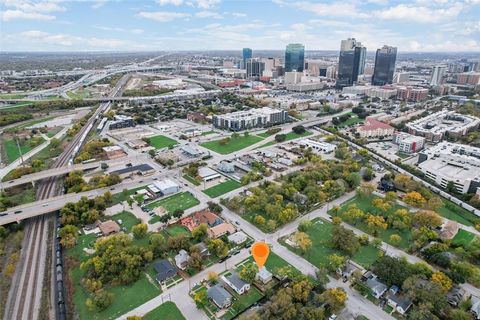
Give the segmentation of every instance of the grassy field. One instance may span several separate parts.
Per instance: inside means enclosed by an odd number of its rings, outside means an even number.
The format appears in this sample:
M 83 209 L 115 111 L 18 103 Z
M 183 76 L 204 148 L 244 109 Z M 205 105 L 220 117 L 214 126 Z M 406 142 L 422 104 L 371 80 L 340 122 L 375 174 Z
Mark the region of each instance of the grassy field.
M 149 209 L 153 209 L 160 206 L 164 207 L 168 213 L 172 213 L 177 209 L 181 210 L 185 210 L 190 208 L 200 203 L 200 201 L 194 197 L 191 193 L 187 192 L 182 192 L 166 198 L 161 199 L 157 201 L 152 202 L 145 206 Z
M 45 134 L 50 138 L 51 138 L 55 136 L 57 134 L 62 130 L 62 127 L 55 127 L 51 129 Z
M 145 320 L 184 320 L 186 319 L 182 314 L 176 305 L 176 304 L 170 301 L 167 301 L 151 311 L 144 315 L 142 319 Z
M 279 256 L 273 252 L 271 251 L 265 263 L 265 266 L 272 274 L 277 275 L 279 274 L 279 270 L 283 268 L 287 268 L 291 270 L 294 275 L 298 275 L 302 273 L 286 261 Z M 243 261 L 238 265 L 243 264 L 247 261 L 249 262 L 253 262 L 253 257 L 250 256 L 249 258 Z M 239 271 L 241 270 L 241 267 L 237 267 L 236 270 Z
M 141 220 L 134 216 L 131 212 L 125 211 L 119 213 L 112 216 L 111 219 L 117 221 L 117 223 L 120 219 L 122 222 L 121 226 L 126 228 L 128 233 L 129 232 L 130 232 L 133 226 L 140 223 L 142 221 Z
M 385 230 L 379 232 L 378 236 L 381 240 L 385 242 L 393 245 L 390 240 L 390 236 L 394 234 L 398 234 L 402 238 L 399 244 L 394 246 L 404 249 L 407 249 L 413 242 L 413 236 L 410 229 L 404 230 L 390 229 Z M 339 215 L 344 211 L 348 209 L 351 204 L 355 203 L 359 209 L 363 210 L 366 213 L 376 214 L 377 210 L 371 203 L 375 196 L 371 196 L 367 198 L 359 198 L 355 196 L 355 197 L 345 202 L 340 206 Z M 362 221 L 356 224 L 355 227 L 367 233 L 370 233 L 366 224 Z M 387 212 L 387 215 L 399 209 L 406 209 L 403 206 L 396 204 Z M 333 214 L 330 210 L 328 214 Z
M 211 198 L 215 198 L 220 196 L 231 191 L 241 187 L 242 185 L 238 182 L 234 180 L 229 180 L 202 191 L 206 194 Z
M 472 241 L 475 237 L 475 234 L 472 233 L 462 229 L 461 228 L 452 240 L 452 243 L 455 244 L 460 245 L 464 247 L 468 247 Z
M 358 116 L 354 113 L 350 113 L 351 117 L 345 121 L 336 126 L 340 128 L 341 128 L 355 124 L 359 123 L 363 123 L 365 121 L 362 119 L 358 118 Z
M 114 194 L 113 195 L 112 197 L 113 205 L 120 203 L 124 201 L 130 196 L 134 194 L 135 194 L 136 191 L 143 189 L 146 187 L 146 186 L 147 185 L 136 188 L 130 189 L 129 188 L 125 194 L 122 192 Z
M 73 91 L 69 91 L 66 93 L 68 97 L 69 97 L 72 99 L 83 99 L 88 98 L 91 96 L 90 92 L 84 89 L 79 89 L 74 92 Z
M 202 132 L 201 136 L 205 136 L 217 133 L 214 131 L 205 131 L 207 132 Z
M 177 141 L 165 136 L 161 135 L 157 135 L 157 136 L 150 137 L 148 141 L 149 141 L 149 145 L 157 149 L 161 149 L 167 147 L 178 144 L 178 142 Z
M 26 94 L 16 93 L 8 93 L 4 94 L 0 94 L 0 99 L 22 99 L 26 97 L 27 96 Z
M 285 141 L 289 141 L 295 139 L 309 136 L 313 134 L 311 131 L 306 131 L 302 134 L 297 134 L 293 132 L 290 132 L 286 134 L 286 138 Z M 274 140 L 269 142 L 268 142 L 258 147 L 258 148 L 262 148 L 267 147 L 274 145 L 278 143 L 276 140 Z
M 16 143 L 14 139 L 9 139 L 11 140 L 6 140 L 4 141 L 4 145 L 8 163 L 11 163 L 20 157 L 20 153 Z M 20 150 L 23 155 L 35 148 L 36 147 L 31 147 L 28 142 L 27 140 L 23 145 L 20 145 Z M 42 143 L 46 140 L 42 139 L 41 137 Z
M 247 136 L 240 135 L 238 138 L 232 139 L 231 138 L 230 142 L 224 145 L 220 144 L 221 140 L 217 140 L 206 142 L 200 145 L 204 147 L 220 154 L 229 154 L 245 148 L 258 142 L 262 140 L 260 137 L 251 135 Z
M 345 256 L 342 252 L 334 248 L 331 240 L 332 236 L 333 224 L 323 219 L 314 219 L 311 227 L 306 231 L 312 242 L 312 247 L 302 256 L 316 266 L 320 265 L 326 267 L 328 264 L 328 255 L 337 254 Z M 378 259 L 379 250 L 371 245 L 363 246 L 352 256 L 352 260 L 367 268 L 371 265 Z M 288 248 L 299 255 L 301 255 L 300 251 L 285 244 Z
M 189 175 L 185 174 L 184 176 L 183 174 L 183 178 L 188 181 L 197 186 L 200 185 L 200 182 L 195 179 Z
M 453 220 L 464 225 L 469 226 L 473 226 L 480 222 L 479 216 L 478 217 L 467 210 L 446 199 L 442 199 L 445 205 L 441 208 L 437 210 L 439 214 L 448 219 Z
M 175 225 L 168 227 L 166 230 L 169 235 L 174 236 L 181 234 L 188 236 L 190 235 L 190 233 L 185 227 L 178 225 Z

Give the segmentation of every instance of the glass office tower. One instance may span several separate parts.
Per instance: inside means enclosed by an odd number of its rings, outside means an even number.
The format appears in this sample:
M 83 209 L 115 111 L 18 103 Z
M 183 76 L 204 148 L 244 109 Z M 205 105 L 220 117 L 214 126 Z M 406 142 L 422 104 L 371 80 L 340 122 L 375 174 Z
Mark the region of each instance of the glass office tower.
M 285 72 L 293 72 L 291 71 L 303 72 L 304 68 L 304 45 L 300 44 L 290 44 L 286 46 L 285 57 Z
M 375 65 L 374 69 L 374 73 L 372 77 L 372 85 L 379 85 L 392 84 L 395 67 L 396 58 L 397 52 L 397 48 L 395 47 L 385 45 L 376 51 Z
M 354 84 L 358 79 L 358 75 L 363 74 L 365 65 L 366 53 L 366 47 L 363 47 L 361 43 L 357 42 L 355 38 L 349 38 L 349 39 L 341 41 L 341 48 L 339 58 L 339 62 L 337 78 L 337 82 L 336 84 L 338 88 L 342 88 L 346 86 L 350 86 Z
M 243 48 L 243 56 L 242 65 L 242 69 L 244 69 L 246 68 L 246 64 L 248 60 L 252 58 L 252 49 L 248 48 Z

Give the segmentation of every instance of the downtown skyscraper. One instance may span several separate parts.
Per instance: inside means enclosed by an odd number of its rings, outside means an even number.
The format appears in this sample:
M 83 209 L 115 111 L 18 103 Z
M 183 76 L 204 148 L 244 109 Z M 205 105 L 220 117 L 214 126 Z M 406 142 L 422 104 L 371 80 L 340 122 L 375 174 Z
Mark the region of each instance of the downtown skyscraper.
M 374 73 L 372 77 L 372 85 L 379 85 L 392 84 L 393 80 L 393 76 L 395 71 L 395 65 L 397 52 L 397 48 L 395 47 L 385 45 L 376 51 L 376 56 L 375 60 Z
M 289 44 L 286 46 L 285 57 L 285 72 L 293 72 L 291 71 L 304 72 L 304 45 L 296 43 L 297 44 Z
M 244 69 L 246 68 L 246 64 L 248 60 L 252 58 L 252 49 L 250 48 L 243 48 L 242 56 L 243 58 L 242 60 L 242 64 L 241 68 Z
M 366 47 L 362 46 L 361 42 L 357 42 L 355 38 L 350 38 L 341 41 L 341 47 L 340 51 L 338 71 L 337 80 L 337 87 L 341 88 L 346 86 L 350 86 L 354 84 L 358 79 L 358 75 L 362 74 L 364 73 L 366 54 Z

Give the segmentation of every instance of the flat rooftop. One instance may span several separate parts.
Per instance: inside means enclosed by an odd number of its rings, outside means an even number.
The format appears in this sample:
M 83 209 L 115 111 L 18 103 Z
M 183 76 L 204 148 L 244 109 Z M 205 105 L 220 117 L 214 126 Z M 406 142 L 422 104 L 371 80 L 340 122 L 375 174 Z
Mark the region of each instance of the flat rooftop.
M 407 127 L 417 131 L 434 133 L 457 132 L 462 132 L 467 129 L 480 125 L 480 119 L 469 115 L 465 115 L 451 111 L 443 110 L 438 112 L 431 114 L 425 117 L 414 121 L 407 124 Z

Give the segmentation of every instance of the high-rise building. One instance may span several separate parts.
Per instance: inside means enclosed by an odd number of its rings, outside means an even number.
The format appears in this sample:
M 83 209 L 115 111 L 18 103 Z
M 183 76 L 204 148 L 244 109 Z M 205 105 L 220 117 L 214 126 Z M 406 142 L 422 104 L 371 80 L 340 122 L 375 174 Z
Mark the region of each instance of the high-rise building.
M 374 73 L 372 77 L 372 85 L 379 85 L 392 84 L 395 67 L 397 48 L 395 47 L 385 45 L 376 51 L 375 65 L 374 69 Z
M 445 74 L 446 68 L 446 66 L 434 66 L 432 72 L 432 76 L 430 81 L 430 85 L 435 86 L 441 85 L 443 82 L 443 78 Z
M 258 77 L 262 76 L 263 72 L 265 69 L 265 63 L 256 59 L 250 59 L 246 61 L 246 74 L 247 78 Z
M 296 43 L 297 44 L 288 44 L 286 48 L 285 55 L 285 72 L 297 71 L 298 72 L 303 72 L 304 68 L 304 45 Z
M 365 70 L 366 48 L 362 46 L 361 42 L 357 42 L 355 38 L 349 38 L 349 39 L 341 41 L 341 47 L 340 51 L 338 72 L 337 81 L 337 87 L 341 87 L 350 86 L 354 84 L 358 79 L 358 74 L 363 74 Z
M 243 48 L 243 56 L 242 65 L 242 69 L 245 69 L 246 67 L 247 60 L 248 60 L 252 58 L 252 49 L 248 48 Z

